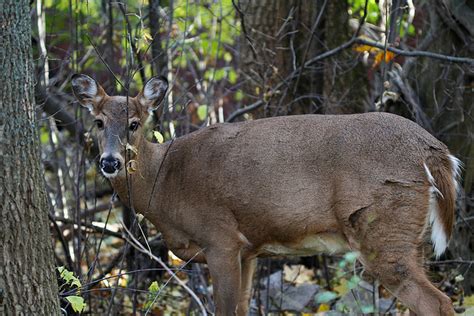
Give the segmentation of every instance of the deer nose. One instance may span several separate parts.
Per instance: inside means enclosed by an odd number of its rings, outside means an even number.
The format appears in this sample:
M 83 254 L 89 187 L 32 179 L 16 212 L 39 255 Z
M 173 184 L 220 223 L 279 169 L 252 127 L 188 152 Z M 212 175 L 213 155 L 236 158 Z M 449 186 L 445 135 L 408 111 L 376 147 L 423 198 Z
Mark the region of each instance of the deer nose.
M 119 160 L 111 156 L 106 156 L 108 157 L 101 158 L 100 162 L 100 166 L 102 170 L 106 173 L 112 174 L 119 170 L 121 165 Z

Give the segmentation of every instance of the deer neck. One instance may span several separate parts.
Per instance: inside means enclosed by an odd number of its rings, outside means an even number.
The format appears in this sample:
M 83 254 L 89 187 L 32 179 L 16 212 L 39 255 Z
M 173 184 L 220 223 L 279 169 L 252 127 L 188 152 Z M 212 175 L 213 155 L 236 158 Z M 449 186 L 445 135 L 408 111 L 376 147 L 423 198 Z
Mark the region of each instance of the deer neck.
M 110 179 L 112 186 L 122 202 L 129 207 L 133 208 L 136 212 L 145 214 L 150 211 L 150 204 L 154 204 L 159 187 L 159 183 L 158 171 L 165 155 L 166 149 L 168 145 L 164 144 L 157 144 L 149 142 L 142 136 L 136 147 L 137 153 L 130 157 L 131 164 L 128 170 L 128 174 L 121 172 L 117 177 Z

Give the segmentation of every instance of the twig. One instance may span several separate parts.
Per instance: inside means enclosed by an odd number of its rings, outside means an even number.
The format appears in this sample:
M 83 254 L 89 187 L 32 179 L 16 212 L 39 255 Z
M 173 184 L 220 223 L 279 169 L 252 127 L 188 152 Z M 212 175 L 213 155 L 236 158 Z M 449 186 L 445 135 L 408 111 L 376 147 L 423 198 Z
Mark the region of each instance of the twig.
M 150 258 L 154 260 L 160 264 L 166 271 L 169 274 L 176 280 L 179 285 L 185 289 L 188 293 L 195 301 L 201 309 L 201 315 L 207 316 L 207 312 L 204 306 L 193 290 L 188 287 L 182 280 L 178 278 L 174 272 L 159 258 L 145 248 L 143 246 L 131 233 L 124 225 L 124 228 L 130 238 L 129 244 L 139 251 L 150 256 Z
M 132 39 L 132 31 L 128 16 L 124 5 L 122 2 L 118 2 L 118 6 L 123 15 L 124 19 L 125 19 L 129 40 L 132 50 L 135 54 L 138 64 L 138 68 L 143 85 L 146 81 L 146 78 L 142 60 L 140 53 L 140 52 L 137 48 L 134 41 Z
M 108 211 L 110 207 L 110 203 L 105 203 L 96 206 L 93 208 L 87 209 L 82 212 L 81 215 L 82 218 L 87 218 L 95 215 L 96 214 L 101 212 Z M 118 207 L 122 204 L 117 200 L 118 201 L 112 201 L 112 208 Z
M 90 224 L 82 222 L 77 224 L 76 220 L 72 219 L 55 216 L 54 219 L 56 221 L 63 222 L 61 223 L 67 224 L 76 225 L 91 229 L 96 232 L 99 233 L 103 233 L 115 237 L 123 239 L 123 237 L 121 233 L 110 230 L 103 227 Z
M 262 100 L 260 100 L 250 105 L 243 108 L 237 110 L 230 114 L 229 116 L 226 120 L 226 122 L 231 122 L 235 120 L 238 117 L 244 114 L 254 110 L 266 103 Z
M 324 0 L 324 1 L 315 22 L 314 22 L 312 27 L 310 37 L 306 46 L 305 53 L 304 51 L 302 62 L 303 66 L 305 64 L 308 53 L 313 39 L 314 33 L 316 32 L 316 28 L 318 27 L 321 20 L 322 16 L 325 11 L 327 0 Z M 294 95 L 296 93 L 299 82 L 301 78 L 302 71 L 301 71 L 294 86 L 293 91 Z
M 404 50 L 392 47 L 387 47 L 387 50 L 402 56 L 413 57 L 426 57 L 445 61 L 449 62 L 460 63 L 466 63 L 470 65 L 474 65 L 474 59 L 467 57 L 460 57 L 441 54 L 436 53 L 427 51 L 411 50 L 412 51 Z M 361 38 L 357 38 L 355 41 L 356 44 L 360 44 L 375 47 L 380 49 L 384 49 L 384 45 L 379 43 Z
M 42 106 L 42 110 L 46 113 L 51 116 L 57 121 L 56 125 L 59 127 L 62 127 L 69 131 L 73 138 L 77 133 L 81 142 L 82 144 L 84 140 L 83 132 L 85 130 L 80 121 L 76 120 L 64 107 L 66 100 L 60 99 L 55 95 L 48 94 L 46 90 L 38 82 L 35 88 L 35 96 L 36 104 Z
M 442 261 L 428 261 L 427 264 L 430 265 L 442 265 L 459 264 L 474 265 L 474 260 L 446 260 Z
M 242 31 L 245 37 L 245 38 L 251 49 L 253 56 L 254 59 L 257 59 L 257 53 L 252 41 L 252 40 L 248 34 L 245 23 L 245 18 L 244 20 L 245 15 L 240 8 L 238 4 L 235 3 L 235 0 L 232 0 L 232 3 L 238 14 L 240 18 Z
M 58 237 L 63 248 L 63 249 L 66 259 L 68 266 L 68 270 L 72 270 L 73 268 L 73 262 L 71 257 L 70 252 L 61 230 L 55 219 L 54 215 L 48 212 L 48 216 L 58 234 Z
M 86 37 L 89 42 L 94 49 L 97 55 L 101 61 L 105 66 L 109 72 L 113 77 L 118 84 L 123 88 L 121 89 L 125 89 L 125 87 L 121 81 L 119 80 L 114 72 L 110 67 L 106 61 L 104 59 L 94 43 L 92 41 L 88 35 L 89 34 L 85 34 Z

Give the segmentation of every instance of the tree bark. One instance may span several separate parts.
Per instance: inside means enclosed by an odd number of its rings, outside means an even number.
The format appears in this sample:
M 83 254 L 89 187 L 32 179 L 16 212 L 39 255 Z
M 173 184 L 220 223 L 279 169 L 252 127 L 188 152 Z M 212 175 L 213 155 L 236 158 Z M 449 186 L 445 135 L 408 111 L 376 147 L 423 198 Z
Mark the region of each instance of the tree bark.
M 241 42 L 241 73 L 246 83 L 243 90 L 247 96 L 246 103 L 251 103 L 258 99 L 264 99 L 269 102 L 261 109 L 254 114 L 257 117 L 263 117 L 279 115 L 313 113 L 317 111 L 319 97 L 321 93 L 322 81 L 315 71 L 306 70 L 299 78 L 287 83 L 277 94 L 270 96 L 266 93 L 303 63 L 318 53 L 321 44 L 316 40 L 320 29 L 316 29 L 315 33 L 311 33 L 312 26 L 317 18 L 319 11 L 320 1 L 306 1 L 296 0 L 284 1 L 262 0 L 244 0 L 237 1 L 243 27 Z M 298 101 L 294 101 L 297 96 L 305 96 Z
M 34 76 L 32 66 L 30 11 L 28 1 L 0 0 L 0 7 L 0 83 L 0 139 L 2 151 L 0 181 L 1 185 L 0 194 L 0 268 L 0 314 L 15 315 L 59 315 L 59 307 L 57 281 L 54 269 L 52 242 L 50 238 L 48 215 L 48 203 L 43 181 L 43 175 L 35 115 L 34 88 Z
M 149 0 L 149 25 L 152 38 L 151 48 L 152 52 L 152 63 L 153 75 L 155 76 L 159 75 L 166 76 L 167 72 L 167 56 L 165 51 L 162 46 L 162 38 L 160 32 L 161 23 L 160 14 L 159 10 L 160 6 L 164 6 L 164 0 Z
M 326 114 L 338 114 L 361 113 L 366 112 L 370 109 L 366 101 L 368 93 L 368 85 L 367 72 L 365 68 L 357 59 L 357 57 L 352 50 L 346 50 L 341 53 L 324 61 L 324 66 L 323 112 Z M 325 23 L 324 34 L 324 41 L 329 50 L 339 46 L 350 40 L 351 36 L 349 29 L 349 16 L 348 12 L 349 6 L 347 1 L 328 1 Z
M 242 25 L 241 50 L 241 71 L 246 83 L 243 89 L 247 97 L 246 103 L 253 103 L 257 99 L 265 99 L 265 106 L 255 113 L 256 118 L 279 115 L 318 113 L 344 113 L 365 112 L 367 108 L 364 103 L 368 92 L 367 75 L 364 66 L 360 64 L 352 51 L 346 51 L 311 67 L 304 68 L 301 74 L 286 81 L 282 88 L 271 96 L 267 93 L 310 59 L 328 50 L 336 47 L 350 40 L 348 6 L 347 2 L 326 0 L 310 1 L 294 0 L 284 1 L 262 0 L 242 0 L 237 2 Z

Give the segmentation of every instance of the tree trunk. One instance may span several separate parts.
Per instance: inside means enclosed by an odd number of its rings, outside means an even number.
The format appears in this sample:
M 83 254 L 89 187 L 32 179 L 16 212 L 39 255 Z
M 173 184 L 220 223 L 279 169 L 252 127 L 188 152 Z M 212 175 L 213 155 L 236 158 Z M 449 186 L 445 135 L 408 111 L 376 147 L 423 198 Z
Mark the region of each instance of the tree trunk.
M 353 51 L 349 49 L 324 61 L 324 66 L 323 112 L 327 114 L 342 114 L 367 112 L 369 108 L 366 101 L 368 92 L 368 85 L 367 72 L 364 66 L 358 62 L 357 57 Z M 324 34 L 324 41 L 329 50 L 341 45 L 350 40 L 351 36 L 349 29 L 349 16 L 348 12 L 349 6 L 347 1 L 331 1 L 329 0 L 327 4 Z
M 0 109 L 0 139 L 2 151 L 0 183 L 1 183 L 0 194 L 0 314 L 15 315 L 59 315 L 57 280 L 54 270 L 52 243 L 50 237 L 48 215 L 48 203 L 44 186 L 38 135 L 36 126 L 33 81 L 34 76 L 32 66 L 30 13 L 28 1 L 0 0 L 0 26 L 1 30 L 0 45 Z
M 317 18 L 319 11 L 320 1 L 306 1 L 296 0 L 284 1 L 262 0 L 247 0 L 239 2 L 239 8 L 244 26 L 241 41 L 241 70 L 242 76 L 246 81 L 244 91 L 247 96 L 246 103 L 251 103 L 258 99 L 264 99 L 269 102 L 255 114 L 256 118 L 279 115 L 313 113 L 317 111 L 321 92 L 322 81 L 315 71 L 307 69 L 300 77 L 287 82 L 276 94 L 269 96 L 268 92 L 276 85 L 283 81 L 293 71 L 320 51 L 320 43 L 315 39 L 319 36 L 320 28 L 316 28 L 315 32 L 311 34 L 311 29 Z M 297 97 L 303 97 L 298 100 L 294 100 Z
M 254 115 L 259 117 L 294 114 L 323 113 L 350 113 L 366 111 L 365 100 L 367 96 L 367 76 L 364 66 L 359 64 L 354 53 L 349 50 L 303 70 L 302 74 L 288 78 L 291 73 L 299 68 L 308 60 L 326 51 L 344 43 L 350 39 L 348 5 L 345 1 L 331 1 L 327 0 L 309 1 L 296 0 L 284 1 L 262 0 L 241 0 L 239 10 L 243 23 L 241 43 L 241 71 L 246 83 L 243 89 L 247 97 L 246 103 L 252 103 L 257 99 L 264 99 L 267 104 Z M 270 90 L 281 82 L 286 82 L 276 93 L 268 94 Z
M 152 56 L 152 72 L 154 76 L 161 75 L 166 77 L 167 71 L 167 57 L 166 52 L 163 48 L 162 42 L 162 38 L 160 32 L 161 23 L 159 8 L 160 10 L 160 5 L 164 7 L 164 1 L 160 0 L 149 0 L 149 22 L 150 32 L 153 39 L 151 44 Z

